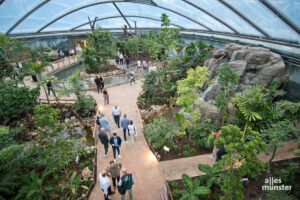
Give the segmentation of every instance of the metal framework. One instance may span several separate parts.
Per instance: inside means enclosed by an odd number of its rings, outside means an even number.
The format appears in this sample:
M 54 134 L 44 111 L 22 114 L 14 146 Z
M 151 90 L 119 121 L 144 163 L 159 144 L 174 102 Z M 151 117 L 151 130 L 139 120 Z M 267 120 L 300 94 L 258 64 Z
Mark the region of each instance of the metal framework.
M 102 2 L 98 2 L 85 5 L 74 9 L 59 16 L 48 23 L 39 29 L 38 30 L 37 32 L 40 32 L 47 27 L 60 19 L 76 11 L 92 6 L 108 3 L 112 3 L 112 2 L 113 1 L 106 1 Z M 201 26 L 211 31 L 211 29 L 210 28 L 195 20 L 178 12 L 168 8 L 166 8 L 162 6 L 155 6 L 154 4 L 153 6 L 157 7 L 166 10 L 167 10 L 185 18 L 196 23 Z M 115 0 L 113 3 L 119 2 L 123 2 L 125 1 L 119 0 Z M 152 6 L 152 5 L 146 4 L 147 5 Z
M 193 3 L 187 0 L 182 0 L 186 3 L 190 5 L 199 10 L 200 10 L 208 15 L 218 21 L 225 26 L 234 32 L 234 33 L 239 34 L 239 32 L 231 26 L 219 18 L 209 12 L 197 5 L 196 5 Z
M 265 36 L 265 37 L 270 38 L 272 37 L 266 32 L 259 27 L 244 15 L 228 3 L 223 0 L 219 0 L 219 2 L 220 2 L 225 6 L 227 7 L 235 13 L 240 17 L 243 19 L 253 27 Z
M 132 15 L 124 15 L 125 18 L 128 17 L 140 18 L 149 19 L 155 21 L 161 21 L 160 19 L 156 19 L 151 17 L 140 16 Z M 124 16 L 111 16 L 109 17 L 99 18 L 95 21 L 100 21 L 102 20 L 114 18 L 119 18 Z M 83 23 L 72 28 L 69 30 L 71 31 L 75 30 L 85 25 L 89 24 L 89 22 L 84 22 L 86 23 Z M 172 25 L 179 28 L 184 29 L 183 27 L 177 24 L 171 23 L 170 24 Z M 132 28 L 131 26 L 130 28 Z
M 42 2 L 35 7 L 31 10 L 26 13 L 24 13 L 26 14 L 22 17 L 11 27 L 10 28 L 6 33 L 7 34 L 8 34 L 16 27 L 24 20 L 35 11 L 46 4 L 52 0 L 46 0 Z M 5 1 L 3 0 L 2 4 Z
M 274 13 L 283 21 L 287 24 L 295 31 L 299 34 L 300 34 L 300 30 L 298 26 L 290 20 L 280 11 L 272 5 L 272 4 L 265 0 L 259 0 L 259 1 Z
M 126 18 L 118 7 L 115 3 L 114 1 L 113 4 L 120 14 L 130 28 L 132 28 L 130 24 L 127 20 Z

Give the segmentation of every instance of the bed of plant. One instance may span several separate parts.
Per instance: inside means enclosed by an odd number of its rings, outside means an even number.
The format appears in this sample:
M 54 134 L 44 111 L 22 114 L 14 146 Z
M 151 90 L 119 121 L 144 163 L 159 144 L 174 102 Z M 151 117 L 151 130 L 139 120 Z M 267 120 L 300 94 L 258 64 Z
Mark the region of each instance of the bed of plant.
M 197 191 L 201 191 L 199 188 L 200 186 L 210 188 L 211 193 L 204 194 L 206 190 L 202 187 L 202 192 L 199 192 L 199 196 L 195 199 L 204 200 L 216 200 L 220 199 L 221 193 L 220 186 L 218 186 L 218 177 L 222 176 L 221 173 L 217 174 L 217 173 L 213 171 L 213 168 L 203 165 L 198 168 L 207 175 L 191 178 L 184 176 L 183 179 L 168 182 L 169 187 L 171 191 L 173 200 L 180 200 L 185 193 L 191 193 Z M 266 193 L 266 199 L 270 200 L 281 199 L 285 199 L 294 200 L 299 199 L 300 195 L 299 191 L 300 187 L 300 175 L 299 171 L 300 163 L 300 158 L 295 158 L 293 159 L 280 161 L 272 163 L 272 173 L 277 179 L 281 179 L 283 185 L 292 186 L 292 191 L 271 191 Z M 262 193 L 262 187 L 265 182 L 265 171 L 260 176 L 255 179 L 249 179 L 249 182 L 245 182 L 243 191 L 245 200 L 259 200 Z M 197 180 L 199 180 L 199 186 L 195 188 Z M 190 187 L 192 181 L 193 183 L 193 188 Z M 210 182 L 207 180 L 211 180 Z

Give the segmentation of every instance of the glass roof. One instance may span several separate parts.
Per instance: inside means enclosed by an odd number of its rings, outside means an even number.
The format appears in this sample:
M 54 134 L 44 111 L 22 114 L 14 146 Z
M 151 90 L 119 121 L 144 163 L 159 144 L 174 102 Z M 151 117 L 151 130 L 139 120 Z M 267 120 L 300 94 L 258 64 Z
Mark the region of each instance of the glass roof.
M 81 30 L 90 29 L 88 22 L 88 17 L 94 19 L 96 16 L 98 20 L 96 25 L 109 29 L 119 29 L 126 24 L 130 28 L 134 29 L 134 22 L 135 20 L 138 28 L 160 28 L 160 17 L 162 13 L 167 14 L 170 18 L 172 26 L 184 30 L 204 32 L 208 34 L 221 33 L 225 35 L 241 35 L 259 37 L 278 40 L 288 40 L 300 42 L 300 0 L 115 0 L 111 1 L 105 0 L 4 0 L 0 7 L 0 32 L 8 34 L 17 34 L 47 32 Z

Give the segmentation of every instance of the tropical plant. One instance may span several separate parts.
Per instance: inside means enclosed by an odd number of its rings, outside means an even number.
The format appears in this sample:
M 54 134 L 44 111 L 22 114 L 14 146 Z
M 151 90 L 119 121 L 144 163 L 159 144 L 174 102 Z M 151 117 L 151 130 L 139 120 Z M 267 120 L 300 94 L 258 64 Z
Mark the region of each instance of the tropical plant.
M 70 179 L 69 183 L 63 184 L 60 185 L 60 189 L 62 193 L 65 189 L 68 189 L 70 196 L 74 198 L 74 196 L 75 198 L 78 192 L 78 189 L 81 183 L 81 176 L 79 175 L 77 175 L 76 171 L 74 171 L 71 176 Z
M 60 110 L 52 108 L 50 105 L 46 104 L 41 104 L 37 106 L 36 106 L 34 110 L 36 124 L 40 127 L 44 128 L 45 127 L 53 127 L 57 124 L 59 123 L 58 116 L 58 115 L 60 112 Z
M 266 194 L 266 200 L 297 200 L 297 198 L 291 194 L 290 193 L 290 192 L 278 190 L 275 190 L 271 191 L 267 191 Z
M 88 45 L 87 49 L 82 52 L 82 56 L 84 65 L 86 66 L 88 71 L 99 72 L 100 72 L 101 68 L 101 65 L 107 65 L 107 61 L 109 57 L 114 55 L 115 53 L 115 47 L 112 34 L 108 31 L 98 28 L 98 29 L 92 32 L 93 33 L 88 33 L 87 36 Z
M 95 105 L 94 98 L 90 95 L 86 96 L 84 96 L 79 99 L 77 99 L 74 105 L 74 108 L 77 113 L 80 113 L 81 116 L 86 117 L 90 117 L 95 111 Z
M 14 85 L 12 81 L 6 80 L 8 81 L 3 81 L 1 85 L 0 86 L 0 120 L 4 124 L 8 123 L 11 120 L 22 116 L 24 113 L 28 115 L 28 111 L 32 109 L 37 103 L 37 101 L 39 94 L 39 90 L 38 88 L 32 89 L 27 88 L 29 87 L 18 87 Z
M 297 174 L 298 176 L 300 172 L 299 171 L 300 164 L 299 162 L 295 162 L 291 161 L 292 162 L 284 163 L 284 164 L 283 168 L 276 172 L 276 177 L 279 177 L 284 184 L 287 185 L 294 185 L 294 181 L 296 180 Z
M 15 199 L 18 200 L 18 199 L 35 200 L 40 200 L 45 199 L 53 190 L 54 192 L 54 187 L 51 185 L 45 186 L 45 182 L 46 176 L 48 174 L 43 173 L 40 178 L 33 169 L 30 174 L 22 177 L 22 182 L 23 180 L 24 184 L 19 190 L 17 195 Z
M 180 200 L 194 200 L 198 199 L 198 196 L 203 195 L 209 194 L 210 193 L 210 189 L 209 188 L 204 186 L 200 186 L 200 180 L 197 178 L 194 179 L 194 181 L 187 175 L 186 174 L 182 174 L 182 179 L 185 190 L 183 190 L 179 191 L 182 196 L 181 196 Z
M 144 131 L 146 139 L 151 142 L 151 145 L 155 148 L 159 149 L 165 146 L 171 147 L 173 145 L 175 136 L 178 132 L 178 128 L 175 125 L 175 124 L 169 121 L 162 117 L 161 117 L 155 119 L 150 123 L 146 125 L 145 124 Z
M 139 48 L 139 38 L 137 37 L 130 37 L 132 38 L 128 38 L 128 40 L 126 42 L 126 47 L 130 53 L 132 53 L 137 59 L 137 55 Z
M 200 180 L 202 180 L 206 182 L 206 186 L 210 188 L 215 184 L 221 186 L 220 177 L 225 173 L 220 170 L 219 166 L 215 165 L 214 164 L 211 168 L 209 165 L 199 164 L 198 163 L 198 168 L 200 171 L 205 173 L 205 175 L 201 175 L 200 178 Z
M 192 114 L 193 120 L 191 123 L 186 123 L 192 120 L 187 120 L 185 118 L 186 125 L 183 127 L 185 128 L 199 120 L 200 120 L 200 115 L 198 111 L 194 109 L 195 102 L 199 97 L 199 89 L 203 87 L 207 82 L 208 81 L 208 77 L 210 73 L 206 67 L 202 67 L 198 66 L 194 69 L 189 69 L 187 73 L 187 78 L 180 80 L 176 82 L 177 86 L 177 91 L 178 97 L 176 101 L 177 106 L 181 106 L 184 108 L 184 112 Z M 201 102 L 197 105 L 201 106 L 204 102 Z

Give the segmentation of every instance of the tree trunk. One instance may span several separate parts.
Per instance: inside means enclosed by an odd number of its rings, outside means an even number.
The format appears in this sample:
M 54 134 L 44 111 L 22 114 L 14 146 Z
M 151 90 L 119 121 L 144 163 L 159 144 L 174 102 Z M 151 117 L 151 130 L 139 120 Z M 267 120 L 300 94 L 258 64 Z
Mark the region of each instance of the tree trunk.
M 44 85 L 42 85 L 43 88 L 46 95 L 46 98 L 49 105 L 50 103 L 50 102 L 46 89 Z

